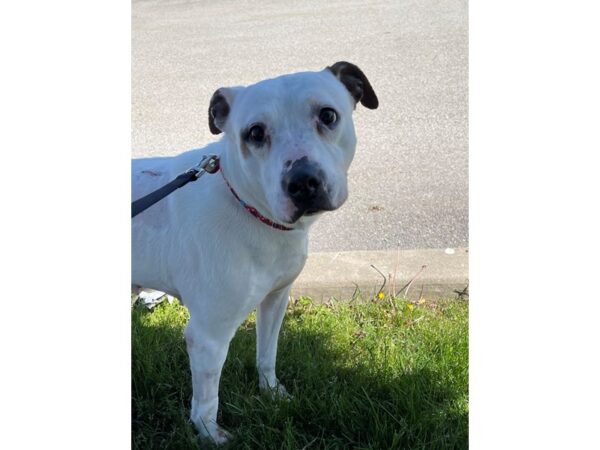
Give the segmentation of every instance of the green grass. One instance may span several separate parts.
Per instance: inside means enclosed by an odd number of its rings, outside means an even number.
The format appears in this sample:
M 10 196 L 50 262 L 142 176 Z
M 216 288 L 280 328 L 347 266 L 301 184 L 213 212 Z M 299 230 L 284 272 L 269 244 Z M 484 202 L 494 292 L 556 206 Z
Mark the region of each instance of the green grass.
M 363 303 L 315 305 L 308 299 L 302 299 L 288 309 L 280 335 L 277 366 L 279 379 L 293 396 L 291 401 L 277 401 L 259 393 L 255 364 L 255 316 L 251 315 L 238 331 L 231 345 L 221 378 L 219 423 L 234 434 L 235 440 L 222 448 L 257 449 L 467 449 L 468 442 L 468 303 L 461 299 L 414 305 L 388 299 Z M 183 333 L 188 316 L 187 310 L 180 305 L 163 303 L 151 311 L 136 307 L 132 309 L 132 442 L 134 449 L 196 449 L 208 444 L 198 442 L 193 425 L 188 420 L 191 395 L 191 379 Z

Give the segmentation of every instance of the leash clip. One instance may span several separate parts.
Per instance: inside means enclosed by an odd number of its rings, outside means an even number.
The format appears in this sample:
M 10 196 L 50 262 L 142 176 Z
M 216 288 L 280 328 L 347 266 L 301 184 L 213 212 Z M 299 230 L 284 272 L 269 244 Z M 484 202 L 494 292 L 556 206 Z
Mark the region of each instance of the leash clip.
M 186 173 L 194 173 L 195 179 L 199 179 L 203 174 L 207 172 L 213 174 L 219 170 L 219 156 L 215 154 L 208 155 L 204 155 L 199 163 L 186 171 Z

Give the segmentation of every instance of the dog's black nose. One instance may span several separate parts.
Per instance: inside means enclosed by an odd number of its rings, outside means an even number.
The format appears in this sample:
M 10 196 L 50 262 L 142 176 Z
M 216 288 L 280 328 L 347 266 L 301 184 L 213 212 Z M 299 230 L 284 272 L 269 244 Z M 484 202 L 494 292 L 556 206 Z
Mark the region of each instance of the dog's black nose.
M 303 202 L 311 199 L 317 196 L 318 192 L 321 187 L 321 182 L 314 171 L 305 170 L 296 172 L 289 180 L 287 187 L 287 192 L 293 200 Z
M 307 157 L 303 157 L 292 164 L 290 168 L 284 175 L 282 181 L 282 187 L 299 211 L 300 216 L 306 212 L 311 213 L 326 209 L 330 209 L 330 203 L 325 188 L 325 177 L 324 173 L 317 164 L 308 161 Z

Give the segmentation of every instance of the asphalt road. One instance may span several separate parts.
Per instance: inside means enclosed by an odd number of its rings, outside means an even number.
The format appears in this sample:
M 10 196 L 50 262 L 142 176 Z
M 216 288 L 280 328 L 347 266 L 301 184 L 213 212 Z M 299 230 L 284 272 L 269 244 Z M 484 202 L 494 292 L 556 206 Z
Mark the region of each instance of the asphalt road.
M 312 230 L 310 251 L 378 250 L 457 247 L 468 247 L 468 9 L 466 0 L 370 1 L 267 1 L 133 1 L 132 10 L 132 157 L 168 155 L 203 146 L 217 138 L 209 132 L 206 115 L 209 99 L 214 91 L 221 86 L 250 84 L 265 78 L 298 71 L 319 70 L 339 60 L 356 63 L 367 75 L 380 100 L 380 107 L 375 112 L 358 106 L 354 116 L 359 146 L 349 174 L 350 198 L 340 210 L 324 215 Z

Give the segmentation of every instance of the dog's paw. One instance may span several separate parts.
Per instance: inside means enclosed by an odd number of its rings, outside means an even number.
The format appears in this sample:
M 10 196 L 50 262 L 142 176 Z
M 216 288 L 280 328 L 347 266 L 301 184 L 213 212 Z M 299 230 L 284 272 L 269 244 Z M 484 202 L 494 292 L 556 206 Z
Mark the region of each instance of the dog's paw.
M 211 435 L 211 437 L 216 444 L 219 445 L 225 444 L 233 438 L 232 434 L 228 432 L 224 429 L 218 426 L 217 426 L 215 431 Z
M 209 429 L 199 435 L 200 440 L 207 440 L 217 445 L 221 445 L 225 444 L 230 441 L 233 437 L 233 435 L 222 428 L 215 424 L 213 426 L 207 427 Z
M 293 397 L 281 383 L 277 382 L 275 386 L 273 387 L 266 385 L 261 386 L 260 388 L 263 393 L 270 396 L 272 399 L 279 400 L 283 400 L 290 401 Z

